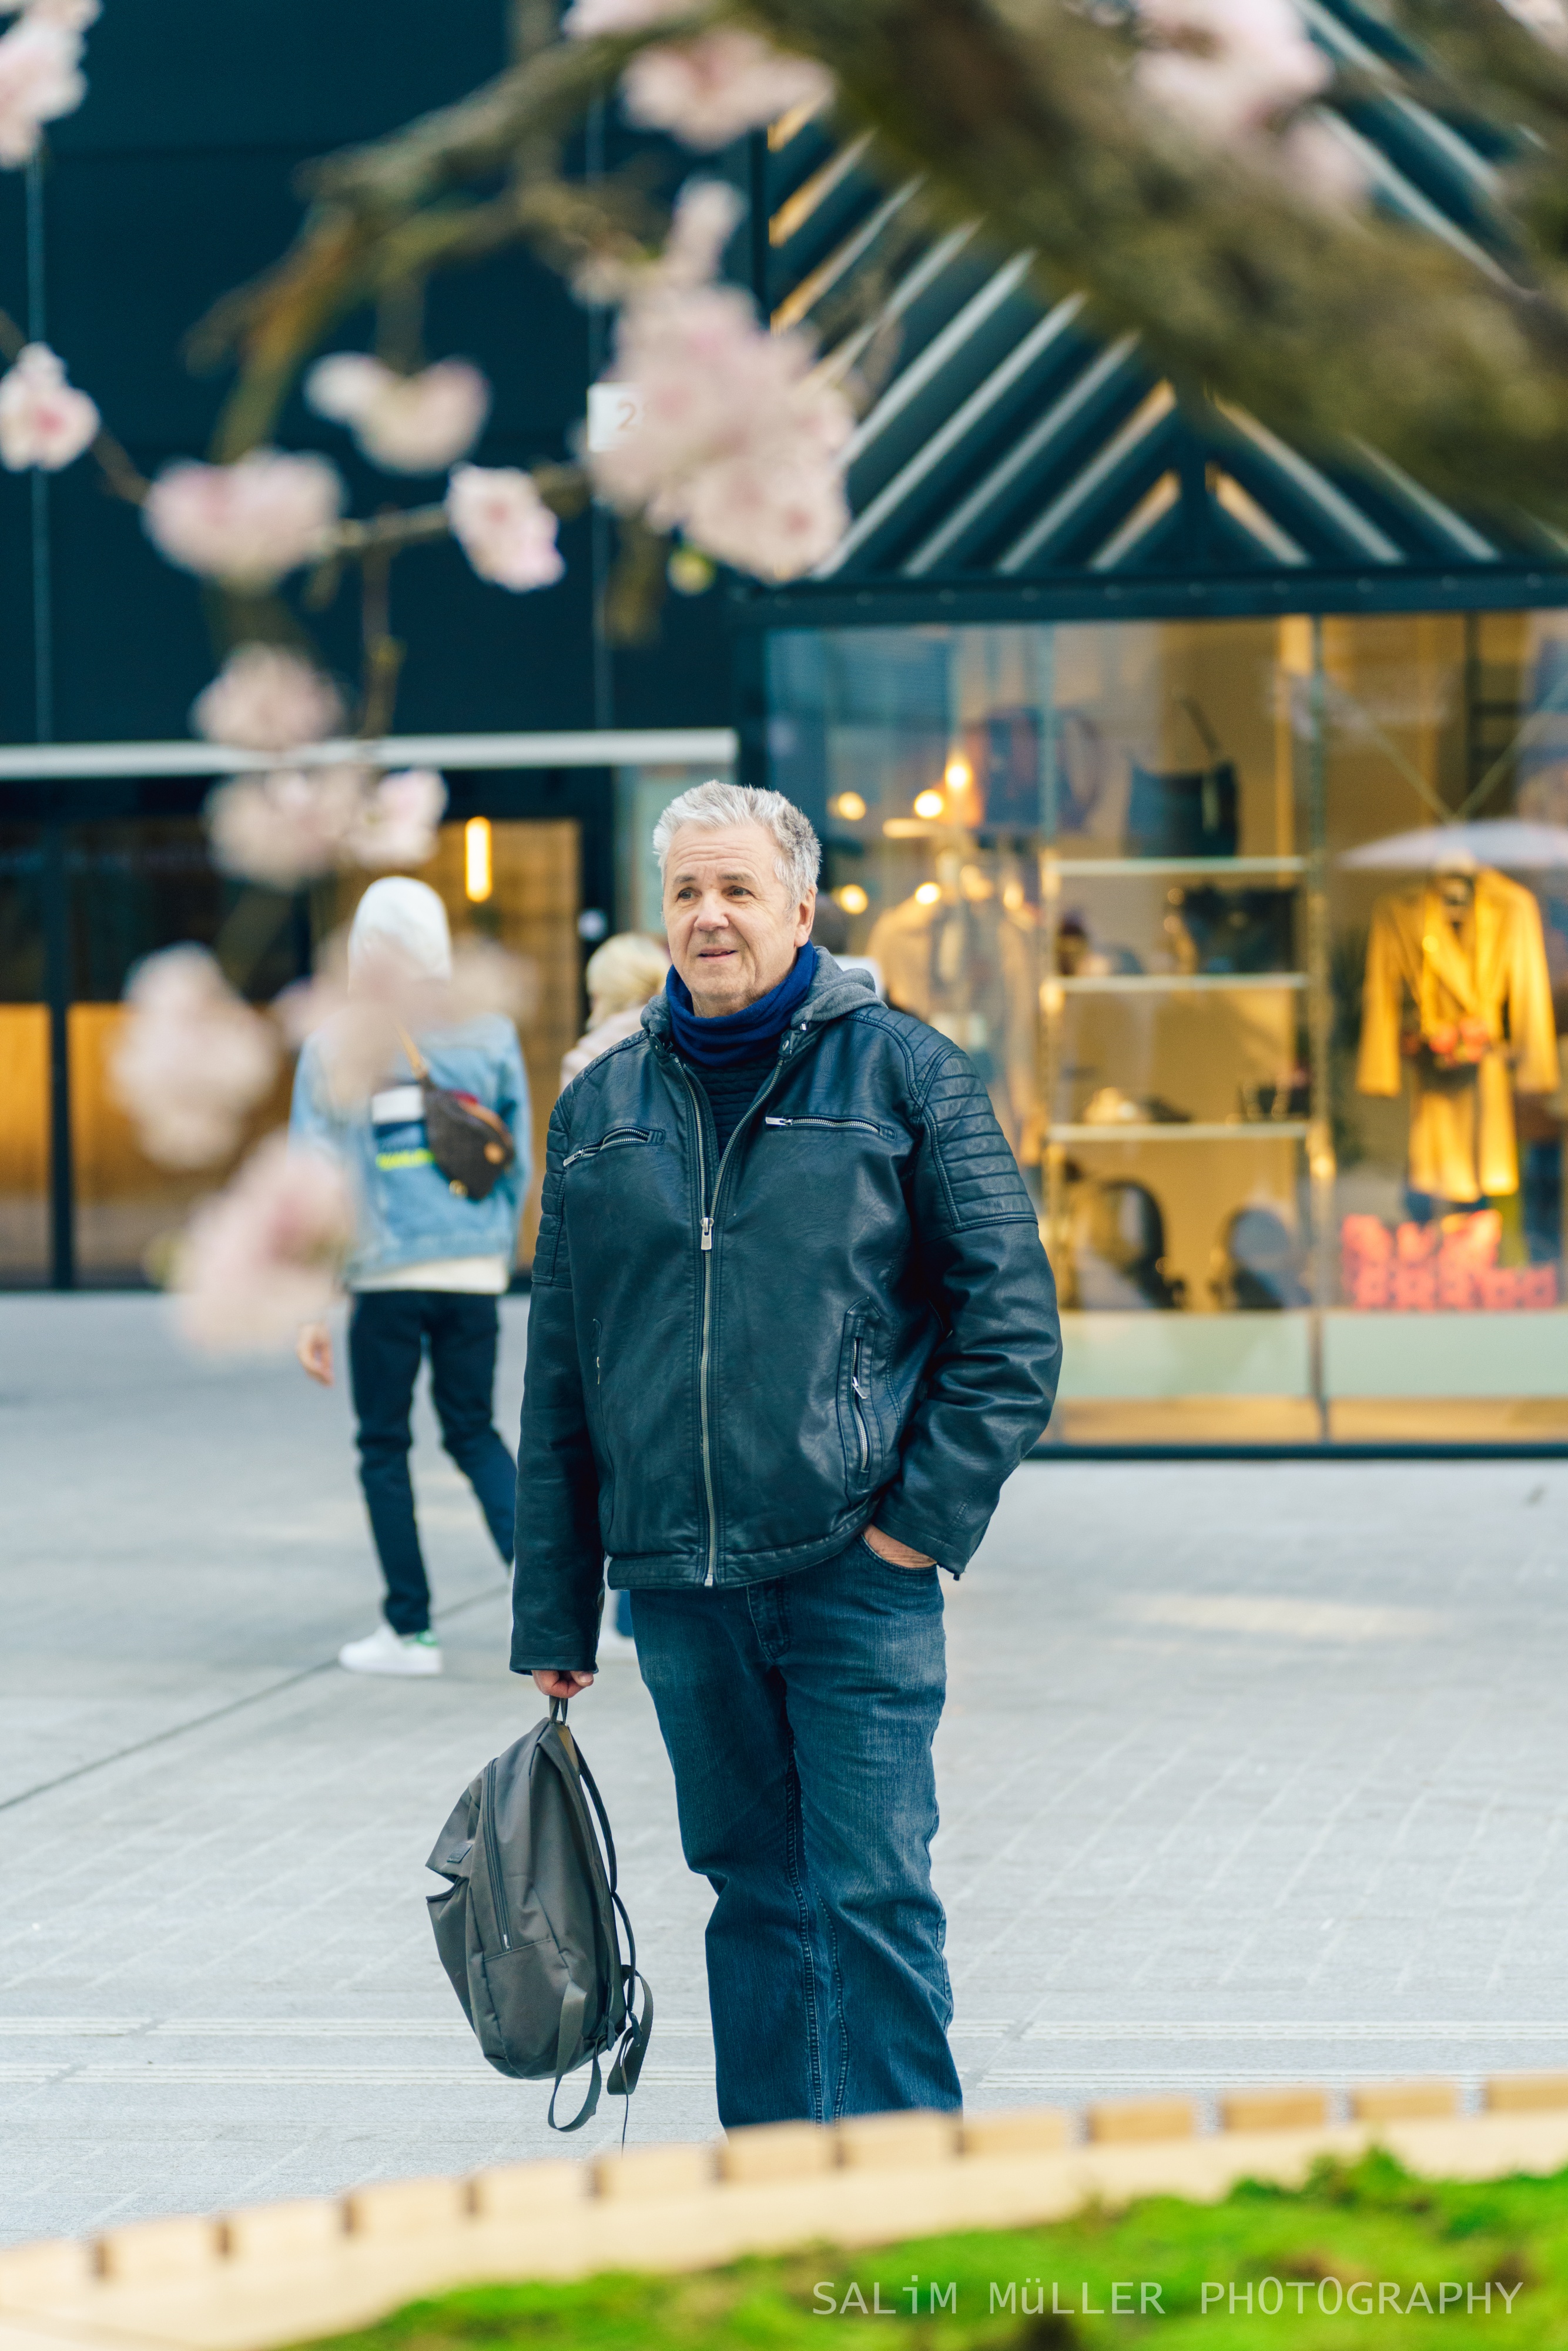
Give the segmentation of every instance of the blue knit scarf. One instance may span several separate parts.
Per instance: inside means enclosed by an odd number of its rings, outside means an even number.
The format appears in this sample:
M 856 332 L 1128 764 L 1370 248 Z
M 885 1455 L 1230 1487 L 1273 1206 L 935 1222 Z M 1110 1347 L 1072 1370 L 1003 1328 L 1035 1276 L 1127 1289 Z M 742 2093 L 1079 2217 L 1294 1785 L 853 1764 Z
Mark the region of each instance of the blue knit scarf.
M 700 1069 L 721 1069 L 762 1057 L 779 1039 L 809 990 L 816 972 L 818 951 L 810 940 L 798 951 L 793 966 L 782 981 L 755 1002 L 732 1014 L 702 1019 L 695 1011 L 691 993 L 672 965 L 665 981 L 673 1033 L 681 1054 Z

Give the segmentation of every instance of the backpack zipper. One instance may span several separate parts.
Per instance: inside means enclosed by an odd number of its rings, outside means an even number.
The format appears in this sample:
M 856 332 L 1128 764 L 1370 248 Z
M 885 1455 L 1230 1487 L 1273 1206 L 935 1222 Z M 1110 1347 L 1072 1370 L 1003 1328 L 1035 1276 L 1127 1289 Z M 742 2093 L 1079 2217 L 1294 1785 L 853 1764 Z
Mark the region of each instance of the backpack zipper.
M 489 1870 L 492 1901 L 503 1950 L 510 1950 L 509 1917 L 501 1867 L 498 1840 L 495 1823 L 496 1762 L 492 1761 L 486 1768 L 486 1783 L 482 1802 L 486 1857 Z
M 868 1396 L 868 1391 L 862 1384 L 862 1364 L 864 1335 L 857 1333 L 853 1345 L 852 1364 L 852 1407 L 858 1433 L 860 1452 L 859 1468 L 863 1472 L 868 1468 L 870 1454 L 869 1433 L 862 1405 Z
M 675 1061 L 690 1094 L 696 1123 L 700 1215 L 700 1249 L 703 1270 L 702 1336 L 699 1361 L 700 1443 L 708 1523 L 708 1551 L 705 1586 L 713 1584 L 716 1562 L 716 1510 L 713 1486 L 708 1387 L 714 1233 L 717 1199 L 726 1164 L 752 1111 L 766 1098 L 776 1082 L 785 1057 L 782 1046 L 776 1065 L 754 1102 L 737 1124 L 717 1162 L 711 1207 L 707 1198 L 703 1111 L 694 1082 L 683 1063 Z

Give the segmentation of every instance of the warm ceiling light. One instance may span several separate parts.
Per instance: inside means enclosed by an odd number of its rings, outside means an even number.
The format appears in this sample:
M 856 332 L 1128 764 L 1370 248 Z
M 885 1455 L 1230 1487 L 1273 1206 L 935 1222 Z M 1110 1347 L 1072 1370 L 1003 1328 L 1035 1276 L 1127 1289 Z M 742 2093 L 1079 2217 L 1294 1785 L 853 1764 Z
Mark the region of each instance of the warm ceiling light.
M 914 801 L 914 813 L 923 819 L 933 820 L 940 818 L 944 811 L 944 797 L 939 790 L 928 789 L 920 793 Z
M 973 770 L 967 760 L 962 755 L 955 754 L 948 761 L 945 770 L 945 781 L 948 789 L 956 793 L 967 790 L 973 782 Z
M 844 912 L 852 915 L 858 915 L 865 912 L 869 904 L 868 893 L 860 884 L 852 883 L 843 886 L 833 893 L 838 904 Z
M 940 885 L 935 882 L 926 882 L 918 886 L 914 894 L 916 903 L 922 905 L 933 905 L 940 900 L 942 893 Z
M 489 899 L 493 887 L 492 837 L 490 821 L 483 816 L 468 820 L 465 827 L 465 893 L 470 902 L 480 903 Z
M 865 799 L 859 794 L 852 791 L 847 791 L 839 795 L 830 805 L 832 812 L 847 821 L 858 821 L 864 818 L 867 811 Z

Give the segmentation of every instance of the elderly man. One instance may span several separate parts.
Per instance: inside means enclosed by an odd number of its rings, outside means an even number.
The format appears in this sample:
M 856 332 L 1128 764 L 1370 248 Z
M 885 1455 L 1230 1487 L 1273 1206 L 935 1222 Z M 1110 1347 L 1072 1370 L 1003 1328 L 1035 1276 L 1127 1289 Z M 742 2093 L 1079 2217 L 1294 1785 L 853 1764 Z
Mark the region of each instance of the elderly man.
M 963 1053 L 810 944 L 820 848 L 807 820 L 779 794 L 708 782 L 676 799 L 655 829 L 672 970 L 635 1035 L 594 1061 L 563 1092 L 552 1115 L 533 1289 L 520 1448 L 513 1665 L 549 1696 L 573 1697 L 592 1680 L 602 1584 L 630 1590 L 638 1654 L 674 1769 L 685 1859 L 716 1891 L 706 1938 L 721 2120 L 736 2125 L 961 2103 L 946 2033 L 953 2008 L 928 1852 L 937 1821 L 931 1748 L 946 1690 L 940 1568 L 957 1576 L 980 1543 L 1005 1479 L 1047 1424 L 1061 1355 L 1053 1286 L 1030 1199 L 986 1095 Z

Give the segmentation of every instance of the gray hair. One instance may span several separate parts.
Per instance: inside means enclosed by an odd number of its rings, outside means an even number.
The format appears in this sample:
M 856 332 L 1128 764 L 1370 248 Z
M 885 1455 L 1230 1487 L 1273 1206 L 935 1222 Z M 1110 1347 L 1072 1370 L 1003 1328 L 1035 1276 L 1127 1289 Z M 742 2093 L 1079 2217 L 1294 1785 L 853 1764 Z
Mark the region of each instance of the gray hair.
M 713 829 L 754 822 L 768 833 L 776 845 L 775 872 L 795 899 L 803 899 L 815 889 L 821 853 L 815 831 L 802 812 L 779 792 L 713 779 L 690 789 L 669 804 L 657 820 L 652 843 L 663 875 L 675 832 L 688 825 Z

